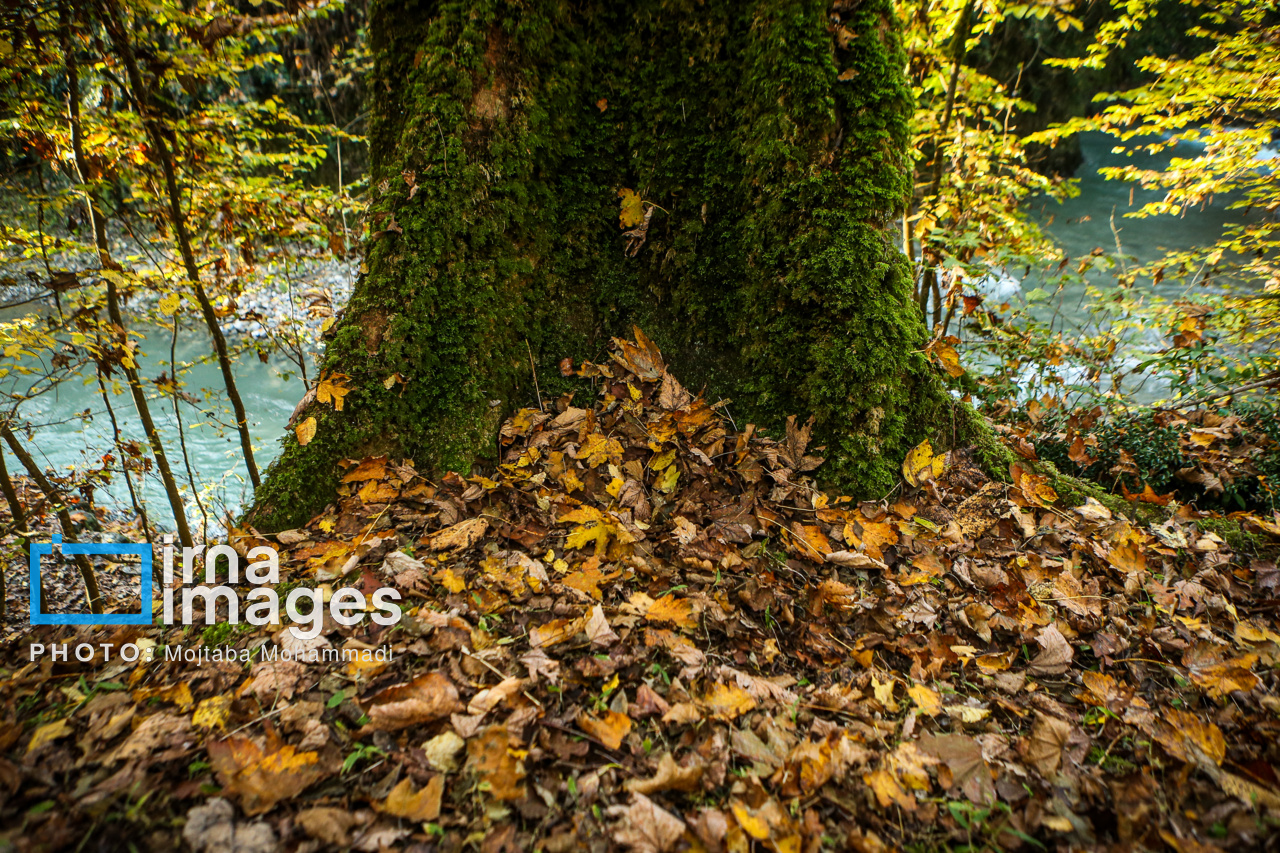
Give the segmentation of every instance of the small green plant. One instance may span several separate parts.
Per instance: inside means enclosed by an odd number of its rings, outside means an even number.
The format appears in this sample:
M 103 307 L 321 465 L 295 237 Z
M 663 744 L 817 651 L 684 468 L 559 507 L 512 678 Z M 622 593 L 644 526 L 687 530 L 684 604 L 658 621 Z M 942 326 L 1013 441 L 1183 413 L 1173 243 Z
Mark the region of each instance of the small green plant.
M 953 800 L 946 803 L 948 813 L 967 834 L 967 844 L 955 850 L 972 852 L 1003 849 L 1004 845 L 1000 841 L 1000 835 L 1009 834 L 1040 850 L 1046 849 L 1042 843 L 1010 825 L 1011 808 L 1006 803 L 996 802 L 989 806 L 981 806 L 966 800 Z
M 342 765 L 342 773 L 345 774 L 351 771 L 358 763 L 379 756 L 386 756 L 385 751 L 374 745 L 365 745 L 359 742 L 354 742 L 352 750 L 345 758 Z

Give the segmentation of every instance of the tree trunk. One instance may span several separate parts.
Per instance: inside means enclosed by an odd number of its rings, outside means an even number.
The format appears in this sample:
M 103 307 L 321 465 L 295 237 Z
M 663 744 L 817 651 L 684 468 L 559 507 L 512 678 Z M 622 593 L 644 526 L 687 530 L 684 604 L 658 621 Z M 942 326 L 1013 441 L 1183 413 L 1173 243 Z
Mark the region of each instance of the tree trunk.
M 322 368 L 349 376 L 344 409 L 313 401 L 301 415 L 317 417 L 318 433 L 305 448 L 288 435 L 249 516 L 264 531 L 303 522 L 333 496 L 340 458 L 385 452 L 412 457 L 431 471 L 462 470 L 492 451 L 498 419 L 515 406 L 535 404 L 534 360 L 542 399 L 585 387 L 559 375 L 559 359 L 601 359 L 608 337 L 638 325 L 658 343 L 684 384 L 730 400 L 733 419 L 778 431 L 788 414 L 815 416 L 828 461 L 819 474 L 831 486 L 861 497 L 881 497 L 893 487 L 906 451 L 926 437 L 950 446 L 973 426 L 967 409 L 956 407 L 922 352 L 927 333 L 912 299 L 908 268 L 888 229 L 909 195 L 908 130 L 911 108 L 897 26 L 890 0 L 679 0 L 663 3 L 375 0 L 372 8 L 371 207 L 367 268 L 328 344 Z M 633 189 L 651 215 L 627 238 L 619 228 L 619 189 Z

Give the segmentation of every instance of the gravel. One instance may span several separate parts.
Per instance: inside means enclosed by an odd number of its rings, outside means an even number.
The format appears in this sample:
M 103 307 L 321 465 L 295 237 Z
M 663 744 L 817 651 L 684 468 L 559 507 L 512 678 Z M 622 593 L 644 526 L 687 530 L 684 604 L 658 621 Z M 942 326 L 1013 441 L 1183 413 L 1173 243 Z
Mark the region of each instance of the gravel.
M 222 328 L 227 337 L 260 340 L 269 337 L 269 331 L 292 316 L 302 320 L 313 334 L 330 313 L 336 313 L 346 303 L 358 274 L 359 260 L 319 256 L 295 256 L 288 259 L 262 261 L 240 275 L 241 294 L 235 300 L 235 315 L 222 318 Z M 10 283 L 0 287 L 0 317 L 26 314 L 56 312 L 54 294 L 43 284 L 49 277 L 42 257 L 5 260 L 5 276 Z M 97 257 L 87 252 L 62 251 L 50 254 L 48 263 L 55 273 L 64 270 L 83 271 L 88 283 L 97 283 Z M 112 255 L 144 274 L 155 271 L 155 266 L 143 256 L 138 244 L 121 233 L 113 235 Z M 125 306 L 126 315 L 154 306 L 168 292 L 158 289 L 136 294 Z M 173 280 L 173 290 L 185 294 L 184 307 L 194 311 L 194 300 L 184 279 Z M 205 280 L 207 289 L 220 290 L 215 282 Z M 308 311 L 308 307 L 319 302 L 319 310 Z

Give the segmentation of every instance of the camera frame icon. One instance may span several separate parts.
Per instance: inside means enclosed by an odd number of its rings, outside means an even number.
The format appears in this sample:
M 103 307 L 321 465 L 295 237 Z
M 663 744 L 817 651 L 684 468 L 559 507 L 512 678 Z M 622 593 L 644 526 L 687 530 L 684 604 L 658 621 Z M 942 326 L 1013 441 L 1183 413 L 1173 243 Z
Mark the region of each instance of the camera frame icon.
M 148 544 L 122 543 L 63 543 L 61 535 L 54 534 L 50 543 L 31 543 L 29 558 L 30 583 L 29 587 L 30 625 L 150 625 L 153 620 L 152 580 L 153 562 L 152 546 Z M 135 614 L 114 614 L 78 613 L 58 614 L 41 612 L 42 598 L 40 579 L 40 560 L 42 556 L 53 555 L 55 546 L 59 546 L 63 555 L 72 556 L 79 554 L 112 556 L 135 555 L 140 558 L 141 592 L 142 612 Z

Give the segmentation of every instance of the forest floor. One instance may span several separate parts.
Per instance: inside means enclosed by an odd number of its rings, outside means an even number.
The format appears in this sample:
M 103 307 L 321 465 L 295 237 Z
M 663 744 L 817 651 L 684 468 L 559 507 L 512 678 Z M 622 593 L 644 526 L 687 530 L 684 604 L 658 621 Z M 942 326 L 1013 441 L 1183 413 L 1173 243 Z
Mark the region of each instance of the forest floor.
M 936 456 L 923 445 L 904 463 L 904 486 L 882 501 L 859 503 L 818 492 L 809 476 L 821 459 L 797 421 L 780 441 L 737 430 L 719 407 L 685 392 L 644 337 L 619 344 L 610 364 L 581 366 L 600 396 L 519 412 L 501 428 L 502 463 L 488 475 L 429 482 L 407 463 L 380 457 L 349 462 L 338 503 L 303 529 L 268 535 L 237 530 L 240 551 L 263 543 L 281 549 L 281 592 L 298 584 L 400 590 L 406 613 L 398 625 L 342 625 L 327 615 L 318 638 L 298 641 L 284 626 L 30 627 L 11 615 L 0 656 L 0 843 L 22 851 L 148 849 L 241 850 L 635 851 L 1054 849 L 1274 850 L 1280 821 L 1280 528 L 1276 519 L 1241 513 L 1227 520 L 1172 504 L 1146 525 L 1093 501 L 1069 507 L 1030 461 L 1013 463 L 1009 482 L 990 480 L 960 452 Z M 29 658 L 30 643 L 94 644 L 92 660 Z M 250 661 L 166 660 L 165 649 L 233 648 Z M 393 660 L 307 661 L 306 655 L 390 648 Z M 152 649 L 151 662 L 108 655 L 98 644 Z M 280 648 L 303 659 L 262 659 Z

